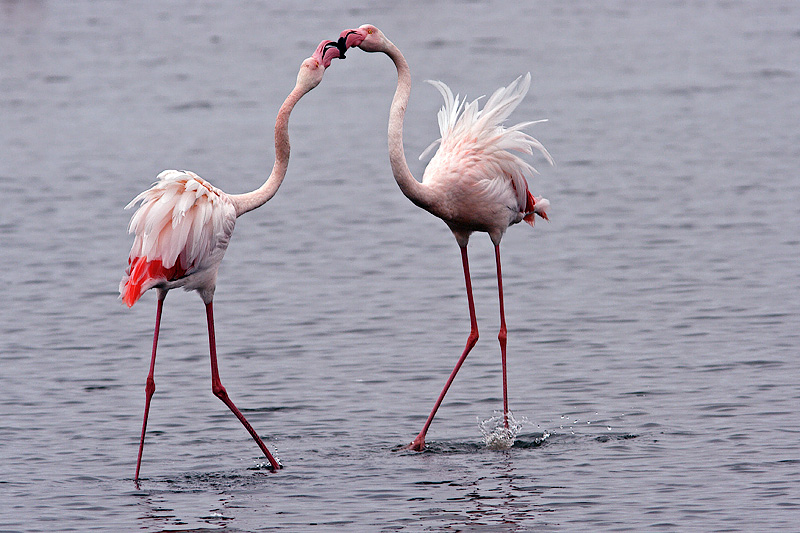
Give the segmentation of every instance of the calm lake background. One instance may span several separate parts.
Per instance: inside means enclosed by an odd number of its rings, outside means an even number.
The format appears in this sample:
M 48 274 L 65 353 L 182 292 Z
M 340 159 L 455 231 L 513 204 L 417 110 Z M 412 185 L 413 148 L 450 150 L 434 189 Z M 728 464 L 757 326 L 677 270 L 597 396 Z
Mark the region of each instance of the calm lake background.
M 800 4 L 791 1 L 571 2 L 129 2 L 2 0 L 0 4 L 0 493 L 0 531 L 300 531 L 309 529 L 358 531 L 795 530 L 800 522 L 800 180 Z M 166 300 L 140 487 L 133 482 L 155 308 L 153 292 L 129 310 L 119 302 L 117 289 L 131 243 L 124 206 L 165 168 L 191 169 L 229 193 L 257 188 L 271 169 L 273 120 L 301 65 L 321 40 L 368 21 L 376 25 L 405 52 L 415 84 L 404 128 L 410 167 L 419 179 L 425 166 L 415 158 L 438 134 L 436 115 L 442 98 L 424 79 L 440 79 L 469 99 L 488 93 L 530 70 L 533 87 L 510 121 L 550 119 L 530 129 L 554 155 L 556 167 L 531 159 L 541 172 L 530 189 L 552 201 L 551 222 L 512 227 L 503 242 L 512 411 L 528 420 L 510 451 L 487 450 L 478 426 L 502 406 L 496 285 L 491 241 L 482 233 L 472 237 L 470 255 L 481 339 L 461 370 L 428 434 L 428 452 L 395 451 L 418 432 L 465 341 L 469 326 L 458 247 L 444 224 L 404 199 L 389 170 L 385 130 L 396 74 L 389 58 L 356 50 L 332 65 L 321 85 L 299 103 L 290 121 L 292 156 L 286 181 L 273 201 L 240 219 L 219 276 L 215 305 L 221 381 L 286 468 L 270 474 L 252 439 L 211 391 L 204 311 L 196 294 L 173 291 Z

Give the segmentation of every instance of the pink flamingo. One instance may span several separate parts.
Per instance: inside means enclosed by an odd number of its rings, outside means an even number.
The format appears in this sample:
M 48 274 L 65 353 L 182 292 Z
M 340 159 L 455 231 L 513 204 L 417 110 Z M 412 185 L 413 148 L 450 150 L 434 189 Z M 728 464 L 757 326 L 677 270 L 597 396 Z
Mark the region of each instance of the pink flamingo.
M 246 194 L 228 195 L 194 173 L 186 171 L 168 170 L 161 172 L 153 186 L 133 199 L 125 209 L 142 202 L 130 220 L 129 232 L 135 235 L 129 258 L 129 265 L 120 285 L 121 299 L 130 307 L 150 288 L 158 289 L 157 308 L 151 359 L 145 390 L 146 400 L 135 477 L 138 481 L 150 402 L 155 390 L 154 369 L 163 302 L 169 290 L 179 287 L 198 292 L 206 307 L 211 363 L 212 391 L 236 416 L 254 439 L 275 471 L 282 467 L 269 451 L 253 428 L 232 401 L 220 381 L 217 362 L 212 304 L 218 270 L 239 216 L 261 206 L 274 196 L 285 177 L 290 153 L 288 130 L 289 116 L 298 101 L 321 82 L 325 71 L 334 58 L 340 57 L 342 51 L 333 41 L 322 41 L 312 56 L 302 62 L 295 87 L 281 106 L 275 124 L 275 161 L 271 174 L 261 187 Z
M 532 154 L 535 148 L 552 164 L 552 158 L 541 143 L 521 130 L 535 122 L 524 122 L 508 128 L 501 125 L 523 99 L 530 85 L 530 74 L 517 79 L 507 87 L 498 89 L 479 111 L 477 100 L 468 103 L 459 100 L 443 82 L 431 82 L 443 95 L 445 103 L 438 115 L 441 137 L 422 154 L 421 159 L 440 142 L 439 148 L 427 166 L 421 183 L 413 177 L 406 162 L 403 145 L 403 122 L 411 88 L 410 68 L 400 50 L 375 26 L 364 25 L 356 29 L 346 30 L 340 36 L 339 45 L 345 49 L 356 46 L 367 52 L 384 52 L 394 62 L 398 75 L 397 88 L 391 105 L 388 129 L 389 159 L 394 176 L 402 192 L 415 204 L 443 220 L 453 233 L 461 251 L 471 324 L 471 328 L 465 348 L 449 377 L 421 431 L 406 448 L 417 451 L 424 450 L 426 433 L 447 391 L 468 354 L 479 338 L 468 263 L 467 246 L 470 235 L 476 231 L 488 232 L 495 249 L 500 316 L 499 338 L 502 365 L 504 426 L 508 430 L 508 412 L 506 358 L 507 329 L 504 314 L 502 279 L 499 244 L 507 227 L 524 220 L 533 227 L 535 214 L 547 219 L 548 200 L 530 195 L 526 176 L 535 172 L 534 168 L 509 150 Z

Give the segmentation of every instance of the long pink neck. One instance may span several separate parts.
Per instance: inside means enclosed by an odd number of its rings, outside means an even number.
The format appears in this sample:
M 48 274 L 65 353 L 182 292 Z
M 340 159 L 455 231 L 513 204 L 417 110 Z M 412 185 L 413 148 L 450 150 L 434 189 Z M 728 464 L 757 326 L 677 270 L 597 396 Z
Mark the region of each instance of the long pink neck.
M 404 118 L 411 90 L 411 80 L 410 69 L 406 60 L 398 48 L 389 41 L 384 51 L 393 61 L 397 69 L 398 77 L 397 88 L 391 105 L 388 128 L 388 142 L 390 162 L 394 177 L 404 195 L 420 208 L 429 209 L 434 200 L 430 190 L 414 178 L 408 166 L 404 152 L 403 141 L 403 128 Z
M 277 116 L 275 126 L 275 161 L 271 172 L 268 178 L 261 187 L 251 192 L 237 195 L 228 195 L 235 205 L 237 217 L 263 205 L 275 195 L 283 181 L 287 171 L 290 154 L 290 145 L 288 127 L 290 114 L 297 103 L 311 88 L 297 85 L 282 104 Z

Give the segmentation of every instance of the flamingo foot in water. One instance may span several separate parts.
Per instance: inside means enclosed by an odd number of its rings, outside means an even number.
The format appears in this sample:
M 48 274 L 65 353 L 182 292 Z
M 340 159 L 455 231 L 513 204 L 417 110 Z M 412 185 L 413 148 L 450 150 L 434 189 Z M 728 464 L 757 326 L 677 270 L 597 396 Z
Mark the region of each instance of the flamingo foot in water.
M 425 449 L 425 440 L 424 435 L 420 434 L 410 443 L 401 449 L 420 452 Z

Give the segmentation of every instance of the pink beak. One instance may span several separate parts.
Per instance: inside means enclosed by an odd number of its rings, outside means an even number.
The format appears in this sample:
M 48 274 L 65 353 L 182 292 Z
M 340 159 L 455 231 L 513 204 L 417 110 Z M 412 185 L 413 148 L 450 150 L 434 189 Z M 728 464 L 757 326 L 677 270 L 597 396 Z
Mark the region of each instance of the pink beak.
M 343 57 L 337 44 L 338 43 L 328 40 L 323 40 L 319 45 L 312 56 L 313 59 L 315 59 L 325 68 L 329 67 L 333 59 Z
M 366 37 L 364 30 L 358 29 L 349 29 L 343 31 L 340 35 L 339 42 L 347 49 L 358 46 L 363 42 Z

